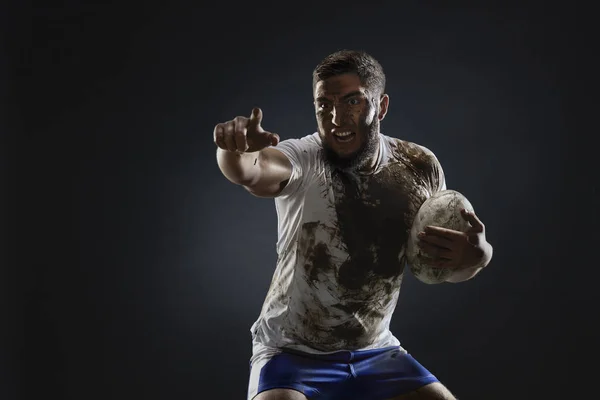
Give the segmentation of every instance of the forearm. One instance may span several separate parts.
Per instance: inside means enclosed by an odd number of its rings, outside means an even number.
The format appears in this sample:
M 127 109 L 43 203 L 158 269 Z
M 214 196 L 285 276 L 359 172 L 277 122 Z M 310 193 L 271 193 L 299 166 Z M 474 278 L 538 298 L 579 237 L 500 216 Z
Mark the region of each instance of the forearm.
M 240 185 L 249 185 L 256 181 L 260 174 L 260 169 L 258 160 L 260 152 L 246 153 L 236 153 L 217 148 L 217 162 L 221 171 L 226 178 L 233 183 Z
M 483 249 L 482 259 L 480 263 L 476 266 L 455 271 L 446 279 L 446 282 L 453 283 L 457 283 L 466 281 L 471 279 L 479 273 L 488 265 L 491 260 L 493 253 L 493 248 L 490 243 L 485 243 L 482 249 Z

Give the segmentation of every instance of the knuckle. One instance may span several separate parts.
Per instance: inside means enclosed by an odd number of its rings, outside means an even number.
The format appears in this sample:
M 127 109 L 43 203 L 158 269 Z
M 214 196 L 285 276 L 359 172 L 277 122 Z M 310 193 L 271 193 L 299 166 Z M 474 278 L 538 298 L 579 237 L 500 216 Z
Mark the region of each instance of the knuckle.
M 232 137 L 234 133 L 234 129 L 233 128 L 229 128 L 225 130 L 225 137 L 228 139 Z

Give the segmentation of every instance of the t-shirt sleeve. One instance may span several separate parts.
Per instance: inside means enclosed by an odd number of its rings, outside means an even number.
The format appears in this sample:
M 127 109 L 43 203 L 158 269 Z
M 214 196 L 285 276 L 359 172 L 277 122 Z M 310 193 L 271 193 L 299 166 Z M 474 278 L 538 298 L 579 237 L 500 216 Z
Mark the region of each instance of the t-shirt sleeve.
M 314 146 L 311 142 L 311 137 L 307 137 L 299 139 L 288 139 L 281 141 L 278 145 L 273 148 L 282 152 L 290 161 L 292 168 L 291 175 L 285 187 L 278 197 L 283 197 L 288 196 L 297 192 L 303 188 L 309 175 L 311 169 L 314 169 L 314 163 L 312 162 L 314 157 Z
M 440 162 L 434 153 L 430 150 L 424 146 L 420 146 L 426 155 L 427 163 L 427 168 L 424 169 L 424 179 L 430 191 L 430 196 L 437 192 L 447 189 L 445 175 L 442 167 Z

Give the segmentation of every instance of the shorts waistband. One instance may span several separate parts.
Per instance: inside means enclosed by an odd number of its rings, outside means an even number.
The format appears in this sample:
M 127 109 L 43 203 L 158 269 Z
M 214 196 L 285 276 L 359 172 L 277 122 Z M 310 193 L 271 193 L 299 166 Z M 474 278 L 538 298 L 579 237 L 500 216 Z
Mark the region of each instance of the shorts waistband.
M 326 361 L 347 363 L 360 361 L 393 350 L 399 350 L 401 346 L 391 346 L 382 348 L 363 350 L 342 350 L 329 353 L 311 353 L 289 348 L 281 348 L 283 352 L 319 360 Z

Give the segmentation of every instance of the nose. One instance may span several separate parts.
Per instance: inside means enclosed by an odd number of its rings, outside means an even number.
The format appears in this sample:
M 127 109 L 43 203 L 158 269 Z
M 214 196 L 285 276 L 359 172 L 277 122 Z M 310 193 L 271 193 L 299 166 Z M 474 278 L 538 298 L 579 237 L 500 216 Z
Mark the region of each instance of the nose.
M 337 126 L 341 126 L 342 122 L 342 113 L 337 106 L 334 106 L 332 112 L 332 123 Z

